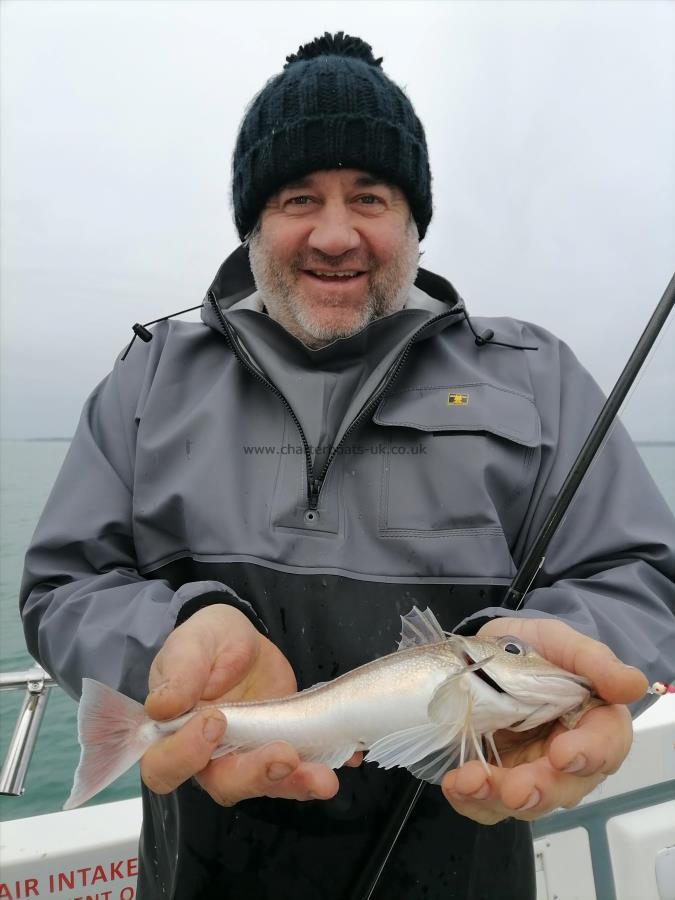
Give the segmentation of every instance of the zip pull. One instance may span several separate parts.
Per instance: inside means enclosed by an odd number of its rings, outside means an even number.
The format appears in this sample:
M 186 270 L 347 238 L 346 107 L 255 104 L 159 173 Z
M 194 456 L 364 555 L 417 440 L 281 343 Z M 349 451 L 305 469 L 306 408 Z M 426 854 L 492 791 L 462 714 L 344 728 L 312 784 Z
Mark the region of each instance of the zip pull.
M 316 510 L 318 507 L 318 501 L 321 484 L 320 480 L 313 476 L 308 477 L 308 505 L 310 510 Z

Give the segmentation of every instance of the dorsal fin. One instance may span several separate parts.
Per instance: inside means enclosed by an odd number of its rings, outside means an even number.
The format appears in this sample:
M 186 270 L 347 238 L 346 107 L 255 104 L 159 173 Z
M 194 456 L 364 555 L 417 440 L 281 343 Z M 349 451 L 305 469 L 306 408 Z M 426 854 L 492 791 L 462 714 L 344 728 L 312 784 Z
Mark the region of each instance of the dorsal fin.
M 441 642 L 446 639 L 446 635 L 433 613 L 429 608 L 423 611 L 414 606 L 409 613 L 401 617 L 402 626 L 401 637 L 397 649 L 401 650 L 423 645 Z

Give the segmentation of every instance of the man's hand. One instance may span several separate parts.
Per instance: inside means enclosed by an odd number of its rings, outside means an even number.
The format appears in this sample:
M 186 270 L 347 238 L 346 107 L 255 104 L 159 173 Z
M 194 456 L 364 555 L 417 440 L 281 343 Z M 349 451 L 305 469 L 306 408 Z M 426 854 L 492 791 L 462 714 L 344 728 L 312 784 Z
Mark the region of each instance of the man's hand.
M 276 698 L 297 691 L 295 676 L 290 665 L 278 648 L 259 633 L 241 612 L 226 605 L 214 605 L 199 611 L 172 632 L 153 662 L 149 677 L 150 692 L 145 704 L 146 713 L 153 719 L 163 720 L 176 717 L 198 706 L 209 705 L 176 733 L 164 738 L 146 752 L 141 762 L 141 776 L 146 785 L 157 794 L 169 793 L 192 775 L 217 803 L 227 806 L 252 797 L 265 796 L 299 800 L 328 799 L 337 792 L 339 785 L 335 773 L 325 766 L 301 762 L 295 750 L 288 743 L 276 742 L 250 752 L 231 754 L 210 761 L 211 756 L 226 731 L 225 717 L 212 706 L 227 701 Z
M 597 694 L 611 705 L 589 709 L 575 729 L 569 730 L 559 723 L 553 723 L 530 732 L 498 732 L 495 737 L 504 768 L 490 766 L 489 776 L 479 761 L 472 761 L 446 775 L 442 783 L 443 794 L 456 811 L 482 824 L 494 824 L 508 817 L 532 821 L 558 807 L 571 808 L 621 765 L 632 744 L 631 717 L 625 705 L 642 697 L 647 689 L 647 680 L 641 672 L 620 662 L 607 646 L 582 635 L 563 623 L 552 619 L 499 618 L 489 622 L 478 632 L 482 636 L 496 637 L 508 634 L 521 637 L 547 659 L 565 669 L 590 679 Z

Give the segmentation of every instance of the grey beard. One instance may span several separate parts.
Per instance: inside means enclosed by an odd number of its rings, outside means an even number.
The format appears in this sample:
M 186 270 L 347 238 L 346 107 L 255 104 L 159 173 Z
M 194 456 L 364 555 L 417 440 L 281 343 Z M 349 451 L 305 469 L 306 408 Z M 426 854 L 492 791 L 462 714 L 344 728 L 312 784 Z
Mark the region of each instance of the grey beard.
M 403 308 L 416 277 L 420 257 L 418 235 L 415 223 L 411 218 L 402 249 L 384 268 L 370 272 L 365 302 L 358 320 L 347 327 L 324 324 L 314 321 L 303 305 L 297 302 L 295 287 L 287 272 L 267 251 L 261 230 L 254 233 L 249 241 L 249 255 L 251 270 L 261 299 L 271 316 L 290 332 L 313 348 L 317 348 L 338 339 L 351 336 L 376 319 L 389 315 Z M 302 268 L 302 260 L 293 260 L 290 267 L 291 274 Z M 328 306 L 331 302 L 331 297 L 327 294 L 325 301 Z

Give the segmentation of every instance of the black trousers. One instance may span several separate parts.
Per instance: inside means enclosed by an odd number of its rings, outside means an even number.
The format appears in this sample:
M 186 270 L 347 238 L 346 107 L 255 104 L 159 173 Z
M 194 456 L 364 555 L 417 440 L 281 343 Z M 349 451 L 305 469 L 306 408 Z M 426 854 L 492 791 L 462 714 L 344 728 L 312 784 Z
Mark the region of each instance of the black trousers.
M 341 789 L 332 801 L 305 803 L 266 799 L 246 801 L 231 809 L 223 809 L 191 782 L 164 798 L 143 789 L 144 821 L 140 844 L 137 900 L 316 900 L 357 900 L 353 890 L 366 866 L 371 866 L 374 850 L 398 800 L 410 788 L 411 776 L 403 771 L 386 772 L 368 765 L 339 771 Z M 492 827 L 481 826 L 453 812 L 436 786 L 428 786 L 400 837 L 384 871 L 373 900 L 532 900 L 536 897 L 531 831 L 527 824 L 510 819 Z

